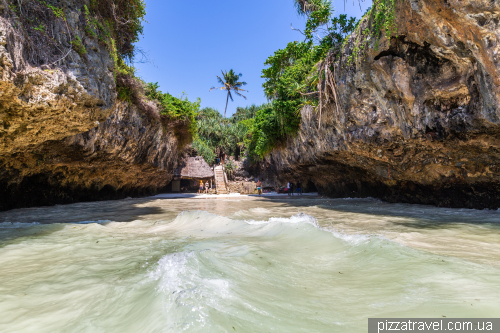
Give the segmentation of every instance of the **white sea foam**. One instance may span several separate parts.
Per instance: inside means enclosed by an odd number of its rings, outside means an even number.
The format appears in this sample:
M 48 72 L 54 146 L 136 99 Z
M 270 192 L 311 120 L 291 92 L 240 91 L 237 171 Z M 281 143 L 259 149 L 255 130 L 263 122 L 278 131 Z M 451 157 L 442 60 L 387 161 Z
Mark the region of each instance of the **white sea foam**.
M 297 224 L 302 223 L 309 224 L 323 231 L 331 233 L 335 237 L 351 244 L 356 245 L 364 242 L 368 240 L 373 236 L 369 235 L 349 234 L 343 233 L 333 229 L 329 228 L 321 227 L 318 222 L 316 218 L 307 214 L 301 212 L 301 213 L 294 215 L 289 218 L 277 217 L 273 217 L 266 221 L 245 220 L 245 222 L 251 225 L 264 225 L 281 223 L 286 224 Z
M 318 227 L 318 225 L 317 220 L 313 217 L 304 213 L 300 213 L 295 215 L 294 215 L 289 218 L 277 217 L 272 217 L 268 219 L 270 220 L 248 220 L 244 221 L 248 224 L 253 225 L 260 225 L 274 223 L 293 223 L 291 224 L 300 223 L 307 223 L 315 226 Z
M 128 200 L 121 206 L 114 202 L 37 209 L 37 214 L 24 210 L 0 214 L 2 221 L 42 223 L 0 223 L 0 239 L 5 240 L 0 249 L 0 299 L 0 332 L 11 332 L 182 332 L 197 333 L 282 331 L 287 332 L 329 332 L 338 328 L 346 332 L 365 332 L 367 316 L 383 316 L 389 314 L 402 317 L 435 315 L 491 317 L 499 312 L 500 283 L 498 267 L 488 262 L 472 265 L 460 256 L 478 255 L 498 263 L 500 244 L 497 212 L 445 209 L 397 204 L 328 200 L 324 207 L 283 205 L 270 202 L 245 202 L 230 204 L 226 201 L 172 201 L 142 203 L 133 208 Z M 51 221 L 79 221 L 90 226 L 71 224 L 44 225 Z M 129 222 L 112 222 L 112 209 L 117 209 L 116 220 Z M 98 213 L 88 207 L 99 207 Z M 423 245 L 416 250 L 414 244 Z
M 198 254 L 193 251 L 169 254 L 165 255 L 159 260 L 156 268 L 147 275 L 151 279 L 157 281 L 157 290 L 164 298 L 164 306 L 165 314 L 171 323 L 177 323 L 170 328 L 185 330 L 195 327 L 199 329 L 206 326 L 209 315 L 210 309 L 217 309 L 221 300 L 229 297 L 230 284 L 227 280 L 219 278 L 208 278 L 203 276 L 200 272 L 200 263 L 197 257 Z

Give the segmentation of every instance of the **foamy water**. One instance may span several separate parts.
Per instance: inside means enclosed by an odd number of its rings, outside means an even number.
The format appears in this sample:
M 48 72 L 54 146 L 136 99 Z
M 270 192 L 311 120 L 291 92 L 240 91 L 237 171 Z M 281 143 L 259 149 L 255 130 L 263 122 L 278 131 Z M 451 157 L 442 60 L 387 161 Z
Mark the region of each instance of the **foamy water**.
M 368 317 L 497 317 L 500 312 L 500 213 L 495 211 L 460 210 L 408 205 L 388 204 L 373 200 L 333 200 L 311 199 L 279 201 L 265 200 L 172 200 L 140 199 L 15 210 L 0 214 L 0 332 L 366 332 Z

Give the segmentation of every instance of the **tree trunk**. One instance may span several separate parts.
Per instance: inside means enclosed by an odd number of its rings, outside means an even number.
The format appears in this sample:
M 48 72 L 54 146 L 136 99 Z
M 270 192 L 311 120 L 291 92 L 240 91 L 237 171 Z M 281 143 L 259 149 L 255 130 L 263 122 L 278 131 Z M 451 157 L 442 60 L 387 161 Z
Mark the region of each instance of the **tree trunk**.
M 226 118 L 227 106 L 228 106 L 229 94 L 229 90 L 228 92 L 226 104 L 225 113 L 224 114 L 224 118 Z

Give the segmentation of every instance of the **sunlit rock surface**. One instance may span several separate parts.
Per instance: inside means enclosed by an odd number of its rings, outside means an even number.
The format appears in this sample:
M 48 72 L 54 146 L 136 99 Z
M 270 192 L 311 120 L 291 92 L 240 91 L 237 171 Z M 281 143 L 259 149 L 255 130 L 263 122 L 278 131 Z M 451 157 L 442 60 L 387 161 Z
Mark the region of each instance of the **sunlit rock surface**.
M 406 0 L 397 2 L 398 37 L 389 40 L 382 36 L 376 49 L 374 39 L 368 42 L 367 53 L 348 65 L 348 60 L 355 47 L 361 45 L 356 35 L 351 36 L 347 47 L 343 50 L 341 63 L 335 67 L 336 82 L 342 103 L 339 113 L 333 104 L 322 112 L 321 129 L 318 123 L 318 113 L 307 108 L 302 111 L 302 123 L 299 135 L 288 140 L 285 147 L 274 152 L 267 161 L 271 169 L 276 168 L 282 180 L 300 180 L 304 183 L 310 181 L 324 194 L 335 197 L 358 197 L 371 196 L 394 202 L 407 202 L 456 207 L 483 208 L 500 208 L 500 87 L 500 3 L 496 1 L 466 0 Z M 361 30 L 365 29 L 367 22 L 362 21 Z
M 16 18 L 6 10 L 8 3 L 0 0 L 0 210 L 23 207 L 119 198 L 155 193 L 169 183 L 178 159 L 178 146 L 176 137 L 158 121 L 142 113 L 136 107 L 117 101 L 114 74 L 114 61 L 105 45 L 85 35 L 81 9 L 88 1 L 65 0 L 59 3 L 68 21 L 54 22 L 54 32 L 63 50 L 47 49 L 45 55 L 56 62 L 42 64 L 33 62 L 34 55 L 22 33 L 16 30 Z M 81 37 L 87 53 L 80 55 L 69 47 L 71 37 L 66 32 L 66 23 L 72 28 L 72 33 Z
M 106 46 L 94 39 L 85 38 L 84 27 L 80 20 L 81 13 L 76 10 L 83 6 L 79 1 L 65 1 L 60 4 L 64 10 L 67 20 L 54 23 L 56 39 L 61 42 L 57 47 L 41 50 L 33 49 L 25 37 L 26 32 L 22 30 L 11 12 L 7 12 L 7 4 L 0 0 L 0 49 L 0 154 L 22 150 L 49 140 L 62 139 L 67 136 L 83 132 L 95 127 L 98 122 L 105 120 L 112 110 L 116 95 L 116 90 L 113 73 L 114 62 Z M 86 55 L 79 55 L 71 46 L 72 37 L 67 32 L 70 27 L 74 35 L 82 36 L 86 49 Z M 44 56 L 50 62 L 39 63 Z
M 106 121 L 90 131 L 58 141 L 49 141 L 29 151 L 16 153 L 0 160 L 0 209 L 28 206 L 34 206 L 83 201 L 114 199 L 130 196 L 148 195 L 156 193 L 170 182 L 178 160 L 177 139 L 172 133 L 163 131 L 162 125 L 140 114 L 134 106 L 130 106 L 126 103 L 117 103 L 113 113 Z

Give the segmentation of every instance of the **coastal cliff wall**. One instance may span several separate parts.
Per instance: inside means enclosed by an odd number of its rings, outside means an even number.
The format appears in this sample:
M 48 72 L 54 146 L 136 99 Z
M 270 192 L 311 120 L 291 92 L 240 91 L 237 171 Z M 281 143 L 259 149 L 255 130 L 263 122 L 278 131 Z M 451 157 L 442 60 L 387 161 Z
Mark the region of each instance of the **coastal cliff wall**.
M 116 89 L 113 72 L 114 62 L 107 47 L 95 39 L 85 38 L 84 25 L 81 21 L 81 9 L 84 5 L 76 1 L 60 1 L 66 19 L 53 17 L 51 33 L 34 30 L 26 31 L 19 22 L 20 14 L 9 9 L 9 2 L 0 0 L 0 154 L 25 149 L 49 140 L 62 139 L 70 135 L 85 132 L 107 118 L 111 111 L 116 98 Z M 77 37 L 83 40 L 86 49 L 85 54 L 78 53 L 72 43 Z M 28 37 L 36 34 L 40 35 L 38 39 Z M 46 42 L 38 48 L 36 42 Z M 55 43 L 50 45 L 45 39 Z
M 58 14 L 52 18 L 53 12 L 35 1 L 30 8 L 25 1 L 20 8 L 9 7 L 10 2 L 0 1 L 0 210 L 24 207 L 96 200 L 114 199 L 155 193 L 169 183 L 179 158 L 178 140 L 172 131 L 159 120 L 135 106 L 117 99 L 115 79 L 115 60 L 108 45 L 86 33 L 84 10 L 89 1 L 64 0 L 57 1 Z M 49 16 L 44 25 L 45 33 L 20 28 L 20 11 L 27 17 L 29 10 Z M 33 47 L 45 38 L 50 39 L 40 50 Z M 84 53 L 80 47 L 79 42 L 86 48 Z
M 488 208 L 500 208 L 500 5 L 498 1 L 475 0 L 405 0 L 396 2 L 397 37 L 387 38 L 381 34 L 379 40 L 360 35 L 371 23 L 365 18 L 342 51 L 341 60 L 334 65 L 339 104 L 330 103 L 322 112 L 320 128 L 318 111 L 306 106 L 302 111 L 301 129 L 296 137 L 289 138 L 285 145 L 268 156 L 264 164 L 277 171 L 282 181 L 293 180 L 313 183 L 322 194 L 334 197 L 375 197 L 389 201 L 428 204 L 451 207 Z M 364 43 L 366 51 L 360 52 Z
M 155 194 L 170 182 L 179 158 L 177 139 L 173 133 L 164 131 L 160 122 L 152 120 L 142 114 L 135 106 L 120 101 L 115 106 L 111 115 L 97 127 L 86 132 L 55 141 L 47 141 L 33 148 L 0 157 L 0 210 L 21 207 L 114 199 Z

